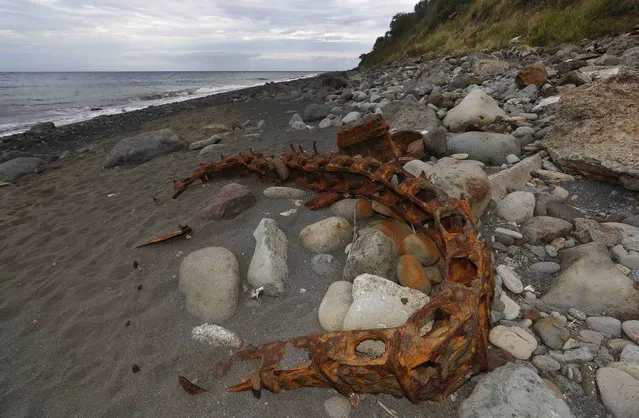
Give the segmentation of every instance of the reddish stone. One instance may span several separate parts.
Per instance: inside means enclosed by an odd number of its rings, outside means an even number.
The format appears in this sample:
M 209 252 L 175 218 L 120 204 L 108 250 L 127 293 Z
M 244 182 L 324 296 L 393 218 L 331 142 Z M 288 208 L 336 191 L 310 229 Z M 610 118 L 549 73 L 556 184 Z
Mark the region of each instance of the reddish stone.
M 429 279 L 426 275 L 420 261 L 412 255 L 404 255 L 400 257 L 397 267 L 397 274 L 399 283 L 403 286 L 418 290 L 426 294 L 430 294 L 431 288 L 431 283 Z
M 231 183 L 218 190 L 208 206 L 201 211 L 201 218 L 208 220 L 215 220 L 232 219 L 236 217 L 242 212 L 256 204 L 256 197 L 249 189 L 242 185 L 235 183 Z
M 530 85 L 536 85 L 540 87 L 548 82 L 548 74 L 544 65 L 542 64 L 533 64 L 533 65 L 523 68 L 517 75 L 515 79 L 516 84 L 519 88 L 523 88 Z

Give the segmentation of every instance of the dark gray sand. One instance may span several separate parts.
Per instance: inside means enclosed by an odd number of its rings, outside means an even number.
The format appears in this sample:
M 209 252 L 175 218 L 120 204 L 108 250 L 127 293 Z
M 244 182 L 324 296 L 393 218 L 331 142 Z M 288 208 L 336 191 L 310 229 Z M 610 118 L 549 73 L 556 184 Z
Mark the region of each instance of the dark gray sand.
M 178 290 L 177 269 L 184 255 L 207 246 L 223 246 L 237 256 L 244 277 L 254 249 L 253 231 L 263 217 L 273 217 L 288 237 L 289 276 L 284 297 L 253 300 L 244 292 L 236 315 L 221 325 L 240 334 L 247 344 L 258 344 L 322 331 L 317 318 L 318 305 L 330 283 L 313 276 L 310 269 L 311 254 L 300 248 L 298 234 L 304 226 L 330 215 L 328 211 L 311 212 L 302 207 L 295 216 L 285 217 L 279 214 L 293 207 L 292 201 L 265 199 L 260 192 L 270 185 L 251 178 L 238 180 L 256 193 L 258 204 L 231 221 L 205 222 L 198 215 L 216 189 L 230 181 L 222 180 L 192 187 L 177 200 L 170 200 L 172 180 L 189 175 L 198 163 L 197 150 L 172 154 L 132 168 L 102 169 L 103 158 L 119 136 L 112 136 L 85 153 L 59 162 L 57 168 L 0 189 L 0 416 L 185 416 L 272 417 L 325 416 L 324 401 L 337 394 L 332 389 L 304 389 L 275 395 L 264 391 L 260 400 L 250 393 L 228 394 L 223 388 L 238 381 L 252 369 L 252 363 L 236 364 L 226 378 L 218 379 L 211 373 L 217 361 L 229 358 L 229 349 L 213 349 L 191 339 L 191 329 L 203 322 L 186 312 L 184 297 Z M 290 110 L 302 111 L 306 103 L 269 100 L 199 109 L 144 124 L 139 131 L 171 127 L 189 141 L 202 139 L 201 125 L 265 119 L 267 125 L 261 138 L 225 139 L 230 154 L 249 149 L 278 153 L 292 143 L 311 148 L 311 140 L 317 140 L 321 151 L 335 150 L 335 129 L 294 132 L 287 131 Z M 366 395 L 353 412 L 354 417 L 390 417 L 380 403 L 404 417 L 431 416 L 455 416 L 460 400 L 467 396 L 473 385 L 468 382 L 453 401 L 415 404 L 386 395 Z M 175 228 L 178 223 L 187 223 L 194 231 L 190 240 L 180 239 L 135 250 L 135 245 Z M 176 376 L 184 375 L 210 391 L 193 397 L 182 390 Z M 140 373 L 132 373 L 134 363 L 140 366 Z M 334 254 L 343 262 L 345 254 Z

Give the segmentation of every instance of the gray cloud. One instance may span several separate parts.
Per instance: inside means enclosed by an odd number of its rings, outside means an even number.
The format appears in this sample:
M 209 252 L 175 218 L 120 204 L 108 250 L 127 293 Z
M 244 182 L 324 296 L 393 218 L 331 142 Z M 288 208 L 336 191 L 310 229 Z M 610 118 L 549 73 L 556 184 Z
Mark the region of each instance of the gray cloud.
M 388 0 L 384 2 L 369 0 L 328 0 L 324 2 L 311 2 L 305 0 L 20 0 L 0 0 L 0 71 L 131 70 L 330 70 L 351 68 L 357 64 L 359 55 L 370 50 L 376 38 L 384 33 L 393 14 L 411 10 L 416 0 Z

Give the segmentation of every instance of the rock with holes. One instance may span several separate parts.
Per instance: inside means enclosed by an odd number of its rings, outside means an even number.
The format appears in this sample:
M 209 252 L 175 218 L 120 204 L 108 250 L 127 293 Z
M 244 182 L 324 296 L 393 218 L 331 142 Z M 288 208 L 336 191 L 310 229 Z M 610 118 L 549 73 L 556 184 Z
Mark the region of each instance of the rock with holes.
M 459 411 L 460 418 L 508 417 L 545 418 L 572 418 L 573 416 L 567 404 L 549 388 L 547 384 L 530 368 L 520 364 L 508 363 L 486 375 L 475 387 L 470 397 L 462 402 Z
M 404 287 L 381 277 L 369 274 L 362 274 L 353 281 L 353 303 L 347 313 L 343 323 L 344 330 L 390 328 L 399 326 L 405 323 L 407 319 L 430 301 L 429 297 L 420 291 Z

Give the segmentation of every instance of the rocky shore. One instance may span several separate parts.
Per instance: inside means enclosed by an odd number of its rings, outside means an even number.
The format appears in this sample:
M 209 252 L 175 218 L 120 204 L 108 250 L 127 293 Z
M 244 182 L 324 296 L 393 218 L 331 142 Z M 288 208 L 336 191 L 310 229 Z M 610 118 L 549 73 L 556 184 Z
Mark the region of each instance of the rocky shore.
M 639 417 L 639 124 L 634 108 L 639 100 L 639 36 L 625 35 L 576 45 L 563 45 L 550 55 L 514 45 L 509 49 L 323 75 L 315 78 L 275 84 L 54 128 L 44 125 L 29 133 L 0 139 L 1 260 L 8 278 L 0 284 L 3 352 L 0 358 L 0 409 L 15 415 L 119 414 L 248 416 L 319 415 L 333 416 L 488 416 Z M 254 399 L 251 394 L 225 394 L 224 387 L 239 381 L 254 366 L 236 367 L 226 378 L 216 379 L 209 370 L 239 347 L 319 332 L 393 327 L 401 325 L 437 293 L 442 277 L 440 249 L 379 205 L 352 196 L 314 213 L 301 204 L 313 195 L 304 190 L 258 183 L 253 179 L 216 180 L 187 190 L 179 199 L 170 200 L 172 180 L 190 175 L 197 163 L 254 149 L 274 156 L 291 144 L 334 152 L 336 132 L 379 113 L 393 130 L 412 130 L 420 139 L 411 144 L 412 159 L 401 161 L 406 172 L 423 177 L 453 197 L 467 200 L 493 255 L 495 282 L 489 338 L 491 358 L 500 359 L 445 401 L 413 405 L 386 395 L 367 395 L 350 400 L 325 390 L 307 389 Z M 189 225 L 192 232 L 161 244 L 132 248 L 179 225 Z M 184 375 L 209 392 L 192 397 L 180 389 L 174 376 Z M 372 339 L 357 346 L 358 353 L 376 359 L 385 349 Z

